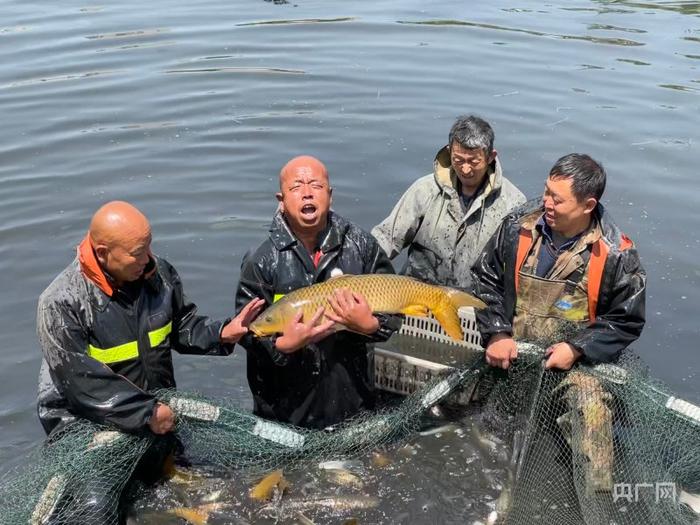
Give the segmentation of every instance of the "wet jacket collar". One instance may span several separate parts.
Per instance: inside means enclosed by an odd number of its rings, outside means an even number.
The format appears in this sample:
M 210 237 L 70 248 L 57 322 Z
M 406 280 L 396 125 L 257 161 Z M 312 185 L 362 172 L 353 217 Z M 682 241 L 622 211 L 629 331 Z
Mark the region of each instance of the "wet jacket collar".
M 85 277 L 93 283 L 103 292 L 108 296 L 112 297 L 115 291 L 115 287 L 100 266 L 95 256 L 94 249 L 88 233 L 78 247 L 77 252 L 81 271 Z

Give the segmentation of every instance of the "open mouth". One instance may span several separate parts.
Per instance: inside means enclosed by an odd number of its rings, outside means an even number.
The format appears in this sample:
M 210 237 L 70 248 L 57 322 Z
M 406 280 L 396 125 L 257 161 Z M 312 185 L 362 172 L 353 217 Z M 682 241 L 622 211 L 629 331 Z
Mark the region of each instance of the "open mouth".
M 314 217 L 316 213 L 317 209 L 317 207 L 313 204 L 306 204 L 301 208 L 301 212 L 302 216 L 310 218 Z

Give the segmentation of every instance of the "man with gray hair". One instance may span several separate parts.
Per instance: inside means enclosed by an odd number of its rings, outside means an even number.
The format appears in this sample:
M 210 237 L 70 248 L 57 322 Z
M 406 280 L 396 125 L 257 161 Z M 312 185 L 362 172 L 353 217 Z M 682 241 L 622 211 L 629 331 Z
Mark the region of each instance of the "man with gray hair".
M 486 243 L 507 213 L 527 199 L 503 174 L 494 145 L 494 133 L 489 123 L 476 116 L 459 116 L 449 132 L 448 143 L 436 155 L 433 172 L 417 180 L 404 194 L 386 219 L 372 229 L 372 233 L 392 260 L 408 247 L 407 262 L 401 273 L 435 284 L 464 288 L 471 287 L 470 268 Z

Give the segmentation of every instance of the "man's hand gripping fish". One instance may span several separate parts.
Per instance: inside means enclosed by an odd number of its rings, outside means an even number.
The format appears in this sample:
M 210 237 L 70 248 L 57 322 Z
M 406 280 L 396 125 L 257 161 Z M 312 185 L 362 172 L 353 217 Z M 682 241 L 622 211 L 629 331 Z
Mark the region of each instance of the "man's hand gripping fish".
M 373 313 L 402 314 L 417 316 L 427 316 L 428 312 L 432 313 L 448 335 L 457 340 L 464 340 L 458 311 L 460 307 L 484 308 L 486 305 L 482 301 L 467 293 L 452 288 L 427 284 L 411 277 L 388 274 L 372 274 L 370 275 L 344 275 L 332 278 L 324 282 L 295 290 L 286 295 L 263 311 L 250 326 L 251 331 L 260 337 L 281 333 L 293 317 L 301 310 L 305 319 L 310 319 L 320 306 L 328 312 L 331 308 L 328 299 L 335 289 L 345 288 L 364 296 Z

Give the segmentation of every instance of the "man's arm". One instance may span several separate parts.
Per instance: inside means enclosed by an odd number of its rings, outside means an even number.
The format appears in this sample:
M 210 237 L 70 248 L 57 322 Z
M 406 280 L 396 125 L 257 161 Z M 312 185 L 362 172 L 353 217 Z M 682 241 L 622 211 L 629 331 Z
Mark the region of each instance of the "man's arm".
M 223 328 L 231 319 L 213 320 L 206 316 L 198 315 L 196 304 L 189 300 L 184 291 L 180 276 L 173 266 L 161 260 L 164 264 L 169 280 L 173 288 L 173 313 L 172 348 L 181 354 L 203 354 L 228 355 L 233 351 L 234 345 L 225 345 L 221 343 L 221 333 Z
M 390 259 L 394 259 L 401 251 L 412 243 L 423 219 L 427 203 L 424 194 L 422 179 L 419 179 L 406 191 L 394 207 L 390 215 L 373 228 L 371 232 Z
M 139 388 L 122 376 L 115 373 L 108 367 L 87 355 L 88 342 L 80 321 L 75 313 L 66 306 L 40 301 L 37 314 L 37 332 L 41 347 L 54 385 L 67 401 L 71 412 L 78 416 L 103 424 L 111 424 L 126 432 L 135 432 L 143 430 L 150 422 L 156 407 L 156 399 Z
M 608 294 L 609 300 L 599 306 L 604 309 L 598 313 L 594 322 L 570 339 L 569 343 L 581 350 L 587 359 L 596 362 L 609 362 L 615 360 L 623 350 L 640 336 L 645 322 L 645 303 L 646 275 L 635 248 L 630 248 L 620 255 L 613 270 L 615 274 L 612 280 L 612 287 Z
M 475 311 L 477 324 L 482 337 L 483 345 L 487 345 L 491 337 L 498 334 L 512 335 L 513 305 L 507 301 L 506 294 L 510 293 L 514 296 L 510 302 L 514 302 L 515 291 L 511 279 L 507 279 L 506 271 L 514 271 L 511 265 L 507 264 L 507 240 L 508 223 L 504 220 L 487 243 L 471 269 L 473 287 L 474 294 L 486 304 L 486 308 Z
M 265 308 L 273 304 L 273 296 L 274 292 L 272 278 L 264 272 L 262 266 L 256 262 L 257 254 L 249 252 L 243 258 L 241 266 L 240 277 L 235 296 L 235 311 L 239 314 L 245 305 L 255 298 L 262 298 L 265 302 Z M 240 339 L 239 344 L 250 351 L 262 351 L 267 353 L 276 364 L 282 365 L 286 364 L 288 360 L 285 354 L 276 349 L 273 337 L 259 338 L 250 332 Z

